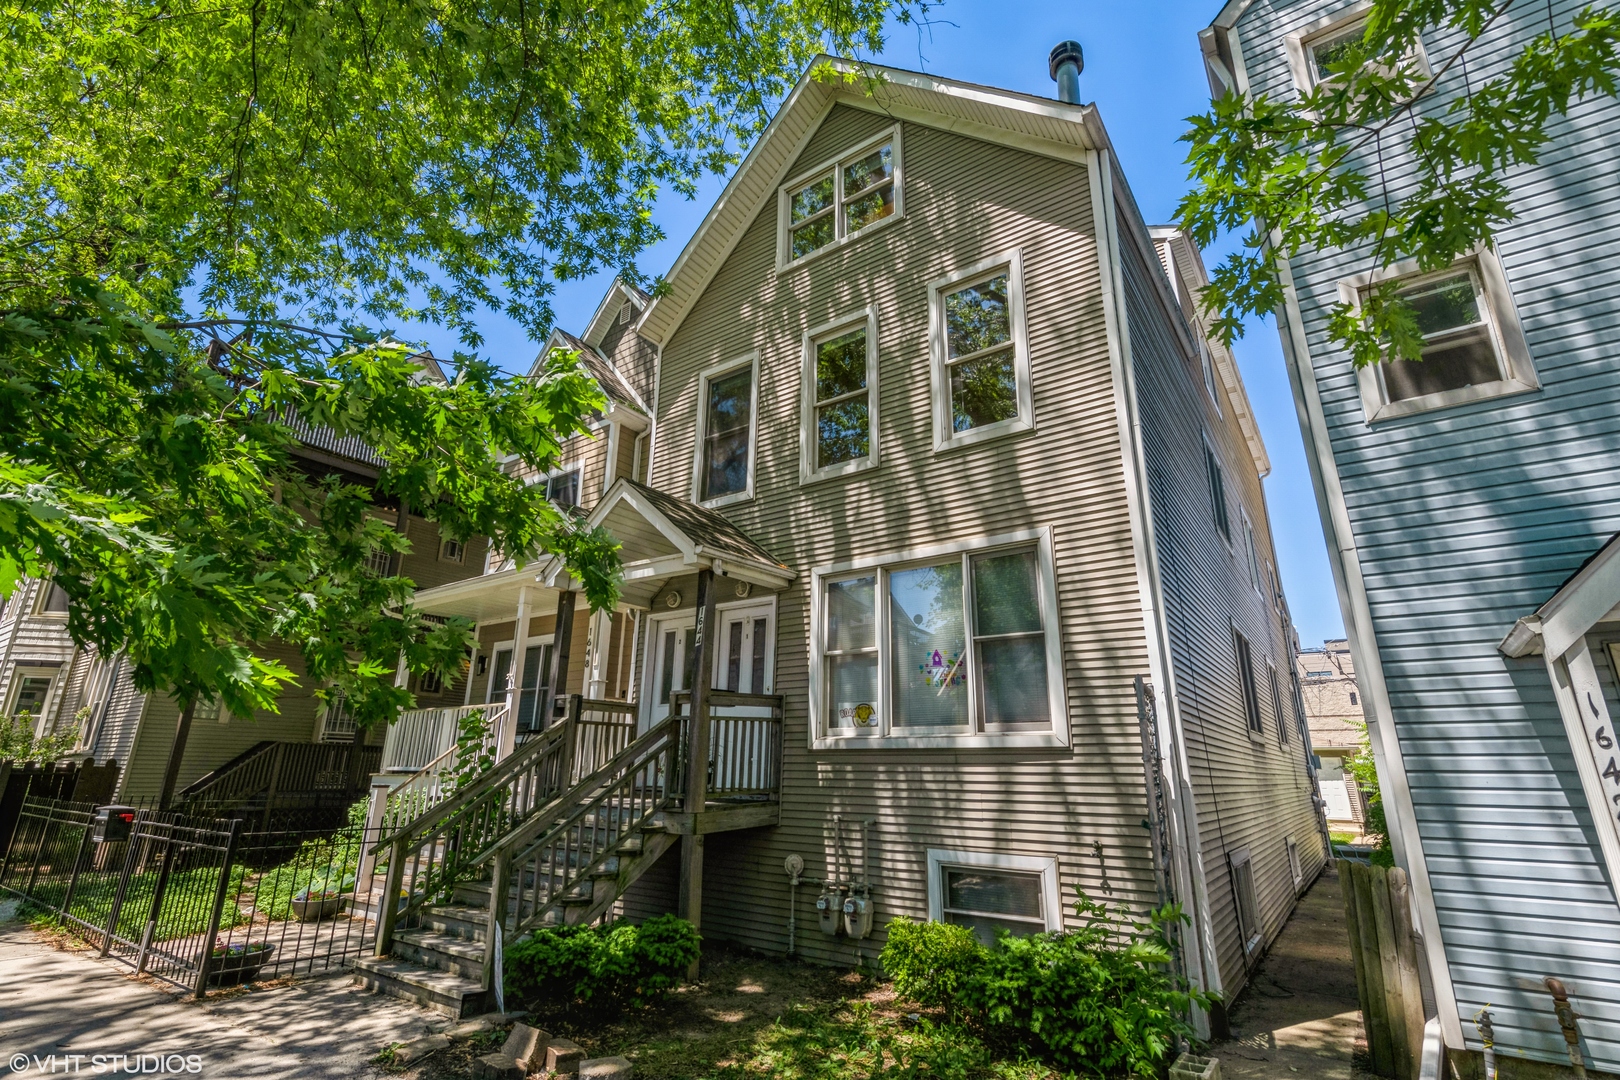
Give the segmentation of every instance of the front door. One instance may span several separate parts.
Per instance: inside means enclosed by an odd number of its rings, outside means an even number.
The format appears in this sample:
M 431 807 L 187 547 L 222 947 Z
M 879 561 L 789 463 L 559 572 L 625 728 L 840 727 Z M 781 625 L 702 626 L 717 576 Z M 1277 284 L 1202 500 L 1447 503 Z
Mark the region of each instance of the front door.
M 653 619 L 650 623 L 648 638 L 648 655 L 646 669 L 649 680 L 644 699 L 649 705 L 646 715 L 649 725 L 654 725 L 669 717 L 672 695 L 691 689 L 695 644 L 695 617 L 690 613 Z
M 718 613 L 720 631 L 717 644 L 714 686 L 718 689 L 751 694 L 768 694 L 772 690 L 774 659 L 774 604 L 767 602 L 721 608 Z
M 552 644 L 548 642 L 526 645 L 521 689 L 517 699 L 516 732 L 525 733 L 543 729 L 542 718 L 537 715 L 540 697 L 548 685 L 552 660 Z M 498 703 L 506 700 L 512 677 L 513 642 L 495 646 L 493 672 L 490 680 L 487 699 L 489 703 Z

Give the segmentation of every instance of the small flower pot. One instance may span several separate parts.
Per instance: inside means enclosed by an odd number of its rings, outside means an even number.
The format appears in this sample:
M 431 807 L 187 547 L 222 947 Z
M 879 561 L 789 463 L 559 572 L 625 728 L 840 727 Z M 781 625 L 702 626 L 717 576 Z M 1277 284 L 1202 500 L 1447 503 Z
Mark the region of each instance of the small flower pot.
M 292 899 L 291 909 L 296 919 L 301 922 L 316 922 L 336 916 L 343 910 L 347 898 L 342 896 L 323 897 L 318 894 L 306 899 Z
M 209 987 L 233 987 L 254 981 L 275 950 L 275 946 L 265 943 L 252 943 L 246 946 L 233 946 L 221 951 L 216 951 L 211 960 L 208 981 Z

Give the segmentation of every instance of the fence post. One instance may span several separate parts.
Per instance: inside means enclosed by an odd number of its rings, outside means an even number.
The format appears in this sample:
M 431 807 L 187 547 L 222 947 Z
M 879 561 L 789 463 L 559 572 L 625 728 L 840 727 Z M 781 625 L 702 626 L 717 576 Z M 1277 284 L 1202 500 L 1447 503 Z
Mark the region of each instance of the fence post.
M 215 944 L 222 917 L 222 911 L 231 878 L 231 864 L 235 854 L 243 822 L 239 817 L 231 821 L 221 866 L 221 873 L 212 905 L 207 930 L 203 939 L 203 947 L 194 990 L 194 997 L 200 999 L 205 995 L 208 977 L 211 969 Z
M 149 948 L 154 938 L 174 860 L 174 824 L 169 823 L 162 864 L 154 891 L 153 897 L 137 954 L 136 975 L 143 974 Z
M 1383 997 L 1384 1021 L 1388 1031 L 1394 1076 L 1399 1080 L 1415 1080 L 1417 1062 L 1421 1054 L 1421 1041 L 1415 1047 L 1409 1043 L 1400 994 L 1395 926 L 1391 910 L 1388 871 L 1382 867 L 1373 867 L 1371 875 L 1372 912 L 1378 938 L 1377 958 L 1380 968 Z
M 495 980 L 502 975 L 495 964 L 497 937 L 503 934 L 510 886 L 510 854 L 504 850 L 497 850 L 492 860 L 491 886 L 482 975 L 482 985 L 485 990 L 495 989 Z M 520 908 L 519 917 L 521 922 L 522 913 Z
M 278 791 L 281 771 L 287 744 L 278 742 L 273 753 L 270 776 L 267 789 L 265 807 L 261 823 L 261 831 L 269 831 L 270 823 L 270 817 Z
M 1412 920 L 1409 880 L 1405 871 L 1397 866 L 1388 872 L 1389 896 L 1395 939 L 1396 976 L 1400 1009 L 1399 1014 L 1391 1018 L 1391 1024 L 1403 1026 L 1411 1052 L 1412 1076 L 1416 1076 L 1420 1070 L 1425 1024 L 1414 927 Z
M 36 883 L 40 866 L 45 857 L 46 841 L 53 815 L 54 807 L 46 812 L 46 816 L 41 820 L 32 868 L 26 885 L 23 891 L 24 895 L 32 899 L 34 887 Z M 28 804 L 25 800 L 24 807 Z
M 378 915 L 378 927 L 375 951 L 375 956 L 382 957 L 389 955 L 397 917 L 398 905 L 398 894 L 403 884 L 405 853 L 403 840 L 397 837 L 389 846 L 389 863 Z
M 126 858 L 112 905 L 100 955 L 107 956 L 116 930 L 127 893 L 127 887 L 134 868 L 138 860 L 139 836 L 141 826 L 145 823 L 146 811 L 138 811 L 129 839 L 125 841 L 126 845 Z
M 1353 876 L 1363 974 L 1366 980 L 1364 1022 L 1374 1072 L 1379 1076 L 1396 1077 L 1396 1065 L 1391 1036 L 1373 893 L 1376 885 L 1371 868 L 1357 866 Z
M 85 860 L 86 850 L 90 844 L 94 827 L 93 822 L 84 826 L 82 830 L 80 843 L 77 850 L 67 889 L 61 907 L 61 913 L 64 918 L 68 917 L 81 868 Z

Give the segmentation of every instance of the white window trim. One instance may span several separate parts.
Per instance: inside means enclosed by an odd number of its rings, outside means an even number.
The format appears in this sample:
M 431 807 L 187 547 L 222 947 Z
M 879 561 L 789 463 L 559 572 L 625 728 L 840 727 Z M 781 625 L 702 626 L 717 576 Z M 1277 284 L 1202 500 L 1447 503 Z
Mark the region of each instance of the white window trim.
M 1206 469 L 1205 482 L 1206 490 L 1211 499 L 1211 525 L 1215 535 L 1225 543 L 1229 554 L 1236 554 L 1230 527 L 1231 499 L 1228 490 L 1226 467 L 1212 439 L 1205 433 L 1203 443 L 1206 453 L 1205 465 Z M 1208 471 L 1212 462 L 1218 472 L 1221 490 L 1218 495 L 1222 505 L 1217 509 L 1216 502 L 1217 495 Z M 1225 530 L 1221 528 L 1222 519 L 1226 524 Z
M 1071 743 L 1051 529 L 1040 528 L 887 554 L 812 568 L 810 599 L 809 730 L 811 749 L 1006 747 L 1065 747 Z M 824 644 L 825 588 L 828 580 L 864 570 L 898 566 L 920 561 L 1034 542 L 1036 546 L 1043 628 L 1046 636 L 1049 707 L 1053 727 L 1047 731 L 979 732 L 927 735 L 829 734 L 824 708 L 826 700 Z M 881 592 L 876 596 L 877 616 L 875 631 L 878 649 L 880 716 L 886 725 L 892 694 L 892 665 L 883 661 L 890 654 L 888 604 Z M 970 695 L 969 722 L 977 724 L 977 695 Z M 967 646 L 972 648 L 971 615 L 968 611 Z M 969 583 L 964 580 L 964 607 L 968 604 Z
M 1202 337 L 1202 327 L 1196 328 L 1200 336 L 1198 343 L 1200 358 L 1201 373 L 1207 395 L 1218 418 L 1225 418 L 1219 400 L 1213 353 L 1208 341 Z
M 564 509 L 583 509 L 585 491 L 583 483 L 584 466 L 583 462 L 574 462 L 557 467 L 535 478 L 534 483 L 541 485 L 544 491 L 549 491 L 549 484 L 552 479 L 572 473 L 576 474 L 575 490 L 576 494 L 576 501 L 573 507 Z
M 1298 890 L 1303 883 L 1303 866 L 1299 855 L 1297 840 L 1292 836 L 1285 836 L 1285 854 L 1295 889 Z
M 52 589 L 55 584 L 51 578 L 40 578 L 38 582 L 38 586 L 30 602 L 30 613 L 32 617 L 60 620 L 66 620 L 70 614 L 66 611 L 51 611 L 45 610 L 45 606 L 51 594 Z
M 904 217 L 904 184 L 901 127 L 898 123 L 846 151 L 801 172 L 779 187 L 778 196 L 779 213 L 776 270 L 778 274 L 795 269 Z M 893 213 L 853 232 L 841 233 L 843 217 L 843 185 L 842 166 L 887 142 L 893 147 L 895 208 Z M 828 171 L 833 172 L 834 184 L 833 203 L 834 239 L 822 247 L 797 258 L 791 258 L 791 196 L 807 182 Z
M 802 337 L 802 382 L 800 483 L 805 484 L 830 479 L 876 468 L 880 459 L 878 415 L 878 364 L 877 313 L 874 305 L 808 329 Z M 863 325 L 866 335 L 866 386 L 868 406 L 869 452 L 867 456 L 820 468 L 815 466 L 818 443 L 818 433 L 815 420 L 817 402 L 816 345 Z
M 963 851 L 929 848 L 927 852 L 929 921 L 942 922 L 944 913 L 943 869 L 947 867 L 978 867 L 1039 873 L 1042 880 L 1043 914 L 1046 931 L 1060 931 L 1064 927 L 1057 858 Z
M 36 735 L 43 732 L 58 702 L 58 697 L 62 687 L 62 668 L 19 664 L 12 667 L 7 690 L 3 722 L 11 722 L 14 718 L 24 678 L 41 677 L 51 679 L 39 716 L 35 716 Z
M 707 508 L 716 508 L 751 500 L 755 497 L 758 444 L 759 384 L 759 354 L 757 350 L 745 355 L 711 365 L 700 372 L 698 382 L 696 429 L 697 436 L 693 459 L 691 502 Z M 749 368 L 751 377 L 747 480 L 745 490 L 705 500 L 701 497 L 709 388 L 712 382 L 724 376 L 732 374 L 744 367 Z
M 1366 419 L 1369 424 L 1482 400 L 1540 390 L 1540 383 L 1500 260 L 1494 250 L 1484 245 L 1443 270 L 1425 274 L 1414 259 L 1401 262 L 1385 270 L 1355 275 L 1337 282 L 1340 299 L 1359 315 L 1364 292 L 1372 286 L 1390 279 L 1411 279 L 1413 284 L 1455 273 L 1459 269 L 1470 269 L 1476 274 L 1486 301 L 1481 309 L 1504 376 L 1496 381 L 1391 402 L 1386 393 L 1382 363 L 1361 368 L 1356 373 Z
M 1318 84 L 1311 52 L 1314 43 L 1348 28 L 1350 24 L 1364 19 L 1373 6 L 1373 0 L 1359 0 L 1312 22 L 1287 35 L 1284 40 L 1288 64 L 1296 88 L 1302 93 L 1310 93 Z M 1423 78 L 1432 77 L 1432 70 L 1420 38 L 1410 59 L 1415 61 Z
M 441 537 L 438 557 L 440 561 L 458 564 L 464 564 L 467 544 L 450 537 Z M 457 544 L 459 553 L 453 557 L 446 554 L 446 547 L 451 544 Z
M 1239 920 L 1239 934 L 1243 934 L 1242 919 L 1242 898 L 1238 891 L 1238 868 L 1246 864 L 1254 903 L 1253 915 L 1256 925 L 1252 927 L 1252 933 L 1241 942 L 1245 957 L 1251 954 L 1264 942 L 1265 934 L 1257 882 L 1255 878 L 1254 865 L 1250 849 L 1245 846 L 1228 854 L 1229 886 L 1233 890 L 1235 914 Z
M 934 450 L 938 452 L 1035 429 L 1021 248 L 998 254 L 930 282 L 928 288 L 930 324 L 931 374 L 934 413 Z M 945 297 L 957 287 L 987 277 L 1002 267 L 1008 270 L 1009 325 L 1014 349 L 1015 382 L 1018 411 L 1015 417 L 959 433 L 953 430 L 948 363 L 948 346 L 944 305 Z
M 1244 534 L 1246 567 L 1251 586 L 1258 595 L 1264 596 L 1257 540 L 1253 524 L 1245 508 L 1239 505 L 1240 519 Z

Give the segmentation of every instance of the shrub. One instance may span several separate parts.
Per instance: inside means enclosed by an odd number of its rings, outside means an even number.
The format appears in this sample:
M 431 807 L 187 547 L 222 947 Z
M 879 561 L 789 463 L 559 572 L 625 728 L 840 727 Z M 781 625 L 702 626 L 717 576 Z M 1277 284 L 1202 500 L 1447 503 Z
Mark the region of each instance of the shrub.
M 899 995 L 928 1007 L 947 1007 L 957 1000 L 965 985 L 979 974 L 986 953 L 970 929 L 958 925 L 932 922 L 920 923 L 901 917 L 888 923 L 887 942 L 881 954 L 881 963 Z
M 541 1009 L 607 1015 L 653 1003 L 681 983 L 685 970 L 699 955 L 701 937 L 690 922 L 665 914 L 637 926 L 622 922 L 609 927 L 583 926 L 544 928 L 513 944 L 505 953 L 505 992 L 514 999 L 529 1002 Z
M 980 1032 L 990 1043 L 1036 1055 L 1058 1067 L 1104 1077 L 1131 1075 L 1154 1077 L 1178 1038 L 1193 1036 L 1186 1015 L 1192 1003 L 1208 1008 L 1214 997 L 1192 992 L 1170 970 L 1169 926 L 1186 920 L 1174 905 L 1153 912 L 1144 924 L 1117 913 L 1128 932 L 1123 935 L 1107 908 L 1081 893 L 1075 909 L 1084 923 L 1077 930 L 1014 938 L 1002 931 L 995 946 L 986 949 L 964 928 L 894 921 L 881 960 L 900 994 L 921 1004 L 944 1007 L 948 1017 Z

